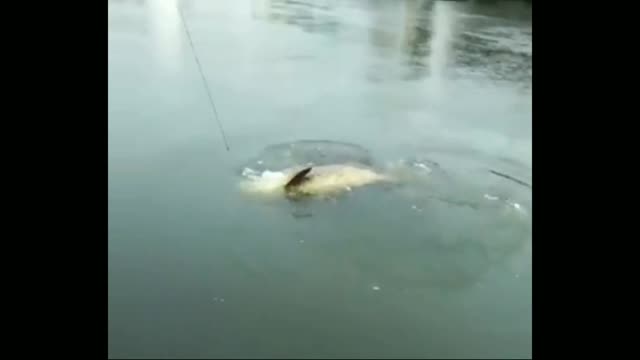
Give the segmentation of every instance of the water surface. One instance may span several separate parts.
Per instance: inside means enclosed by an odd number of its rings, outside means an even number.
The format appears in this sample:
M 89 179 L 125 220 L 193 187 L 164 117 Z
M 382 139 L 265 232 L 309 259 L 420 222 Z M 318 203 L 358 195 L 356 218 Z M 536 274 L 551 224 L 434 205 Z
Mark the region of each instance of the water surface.
M 109 2 L 109 350 L 113 358 L 314 357 L 531 357 L 531 189 L 490 173 L 491 168 L 531 183 L 531 7 L 520 2 L 460 3 L 425 1 L 210 1 L 198 0 L 114 1 Z M 242 196 L 237 190 L 241 169 L 270 146 L 306 139 L 317 139 L 359 144 L 378 162 L 404 161 L 429 165 L 431 174 L 423 184 L 390 191 L 376 188 L 355 191 L 334 201 L 315 202 L 306 209 L 312 216 L 298 217 L 287 201 L 266 203 Z M 231 148 L 226 152 L 177 8 L 183 11 Z

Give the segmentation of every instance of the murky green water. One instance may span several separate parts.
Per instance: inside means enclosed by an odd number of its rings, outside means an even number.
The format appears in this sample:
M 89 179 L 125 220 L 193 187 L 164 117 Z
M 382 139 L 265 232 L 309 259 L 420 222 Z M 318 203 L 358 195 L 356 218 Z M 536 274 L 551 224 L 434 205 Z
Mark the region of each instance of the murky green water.
M 113 358 L 312 357 L 531 357 L 531 189 L 488 172 L 492 169 L 531 182 L 531 10 L 518 2 L 439 4 L 429 1 L 205 1 L 151 0 L 145 1 L 109 1 L 109 353 Z M 299 217 L 287 201 L 264 202 L 239 194 L 240 169 L 269 146 L 304 139 L 318 139 L 360 144 L 378 161 L 408 160 L 429 165 L 432 171 L 424 182 L 394 189 L 358 189 L 334 201 L 311 202 L 304 206 L 310 216 Z M 176 7 L 183 10 L 232 150 L 225 150 Z

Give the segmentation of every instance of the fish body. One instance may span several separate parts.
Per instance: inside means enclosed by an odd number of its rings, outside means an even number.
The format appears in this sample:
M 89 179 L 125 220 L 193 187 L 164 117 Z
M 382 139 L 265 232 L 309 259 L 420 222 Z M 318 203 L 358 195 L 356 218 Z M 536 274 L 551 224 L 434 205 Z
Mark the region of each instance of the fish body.
M 258 176 L 254 176 L 244 183 L 244 189 L 253 193 L 261 193 L 267 195 L 282 195 L 292 198 L 308 196 L 325 196 L 334 195 L 360 187 L 382 182 L 392 181 L 392 178 L 367 167 L 348 164 L 332 164 L 320 166 L 287 168 L 277 172 L 265 172 Z

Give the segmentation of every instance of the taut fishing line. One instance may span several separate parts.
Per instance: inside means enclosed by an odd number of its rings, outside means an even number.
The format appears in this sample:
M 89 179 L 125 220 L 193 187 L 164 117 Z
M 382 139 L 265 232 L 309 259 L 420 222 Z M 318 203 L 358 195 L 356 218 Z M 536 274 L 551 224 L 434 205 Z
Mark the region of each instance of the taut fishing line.
M 205 89 L 207 93 L 214 115 L 227 151 L 231 150 L 230 149 L 226 137 L 224 130 L 220 121 L 218 115 L 215 105 L 213 101 L 211 93 L 200 62 L 195 49 L 184 15 L 181 8 L 178 5 L 178 11 L 180 15 L 184 29 L 189 40 L 190 45 L 202 79 L 204 84 Z

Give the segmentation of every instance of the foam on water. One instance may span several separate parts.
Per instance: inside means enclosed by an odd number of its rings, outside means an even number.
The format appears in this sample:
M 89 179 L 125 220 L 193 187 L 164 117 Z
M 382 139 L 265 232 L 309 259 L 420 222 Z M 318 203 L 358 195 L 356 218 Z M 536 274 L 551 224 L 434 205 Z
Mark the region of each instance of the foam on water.
M 251 193 L 264 194 L 279 194 L 287 180 L 288 176 L 285 172 L 265 170 L 260 172 L 247 167 L 243 169 L 242 175 L 244 179 L 240 183 L 241 190 Z

